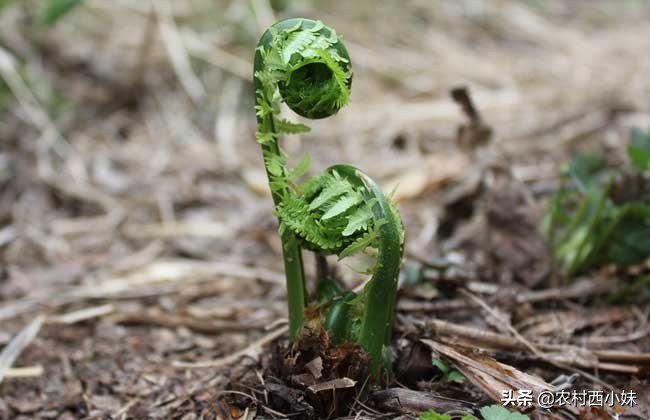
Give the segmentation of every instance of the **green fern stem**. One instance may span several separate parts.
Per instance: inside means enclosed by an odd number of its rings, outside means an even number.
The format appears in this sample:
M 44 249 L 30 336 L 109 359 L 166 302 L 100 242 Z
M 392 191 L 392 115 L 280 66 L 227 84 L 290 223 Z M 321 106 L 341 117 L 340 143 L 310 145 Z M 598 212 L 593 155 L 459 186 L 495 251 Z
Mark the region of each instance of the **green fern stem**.
M 379 377 L 382 365 L 382 355 L 384 346 L 390 344 L 393 322 L 397 289 L 397 280 L 403 255 L 403 230 L 399 214 L 392 209 L 391 204 L 374 181 L 363 172 L 349 165 L 336 165 L 329 169 L 337 172 L 346 177 L 358 186 L 364 188 L 367 201 L 373 201 L 372 212 L 375 223 L 379 222 L 377 247 L 378 251 L 377 260 L 373 276 L 366 286 L 366 302 L 362 319 L 358 342 L 369 354 L 372 360 L 371 371 L 374 377 Z
M 370 355 L 372 374 L 377 378 L 381 372 L 385 345 L 390 343 L 398 274 L 403 252 L 403 230 L 399 213 L 371 178 L 352 166 L 336 165 L 300 185 L 297 180 L 307 171 L 308 158 L 291 171 L 287 167 L 287 158 L 278 143 L 279 135 L 309 131 L 305 125 L 293 123 L 280 118 L 280 101 L 298 114 L 311 119 L 324 118 L 333 115 L 349 102 L 352 75 L 349 54 L 334 30 L 317 21 L 306 19 L 288 19 L 275 24 L 263 34 L 256 50 L 254 65 L 254 81 L 258 127 L 257 138 L 261 146 L 272 195 L 280 225 L 287 289 L 289 313 L 289 336 L 292 341 L 298 340 L 304 323 L 307 298 L 301 249 L 308 249 L 322 256 L 336 254 L 339 259 L 374 248 L 377 256 L 372 278 L 358 299 L 348 293 L 324 304 L 330 310 L 325 316 L 325 325 L 334 341 L 346 340 L 358 342 Z M 349 317 L 360 314 L 359 319 Z
M 291 341 L 295 341 L 299 336 L 300 330 L 304 321 L 304 313 L 307 301 L 304 268 L 302 254 L 298 241 L 294 234 L 289 231 L 283 231 L 281 235 L 281 239 L 286 282 L 288 303 L 289 337 Z M 278 134 L 275 127 L 274 114 L 264 115 L 257 114 L 257 120 L 259 128 L 258 132 L 272 134 L 270 141 L 261 144 L 267 175 L 269 182 L 274 182 L 274 177 L 269 169 L 268 159 L 274 157 L 280 157 L 281 153 L 278 143 Z M 255 53 L 254 64 L 254 75 L 264 67 L 264 61 L 258 48 Z M 254 76 L 254 84 L 256 104 L 261 106 L 259 92 L 263 89 L 262 82 Z M 268 47 L 273 39 L 271 32 L 267 30 L 260 40 L 258 46 Z M 281 191 L 275 191 L 271 191 L 276 209 L 282 199 Z M 280 30 L 288 26 L 289 21 L 276 23 L 276 27 Z

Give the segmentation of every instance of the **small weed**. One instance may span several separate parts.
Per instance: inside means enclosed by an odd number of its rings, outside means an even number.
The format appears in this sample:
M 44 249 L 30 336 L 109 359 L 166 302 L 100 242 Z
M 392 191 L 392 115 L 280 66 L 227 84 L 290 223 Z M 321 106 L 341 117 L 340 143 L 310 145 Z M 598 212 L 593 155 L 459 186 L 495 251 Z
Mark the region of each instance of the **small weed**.
M 632 130 L 627 152 L 632 167 L 618 170 L 608 168 L 601 156 L 590 154 L 579 154 L 568 164 L 563 172 L 561 186 L 552 198 L 542 222 L 542 229 L 547 237 L 554 256 L 569 277 L 608 264 L 626 266 L 638 263 L 650 256 L 650 168 L 650 133 L 645 133 L 640 130 Z
M 441 371 L 442 375 L 442 380 L 446 382 L 450 382 L 463 383 L 465 379 L 464 375 L 460 372 L 451 368 L 449 365 L 442 360 L 438 358 L 433 358 L 432 361 L 433 365 L 437 367 Z
M 530 420 L 529 417 L 520 413 L 511 411 L 499 405 L 492 405 L 481 408 L 480 412 L 483 420 Z M 428 411 L 420 413 L 419 418 L 422 420 L 451 420 L 450 416 L 445 414 L 441 414 L 433 410 L 428 410 Z M 466 415 L 461 418 L 461 420 L 480 420 L 472 415 Z

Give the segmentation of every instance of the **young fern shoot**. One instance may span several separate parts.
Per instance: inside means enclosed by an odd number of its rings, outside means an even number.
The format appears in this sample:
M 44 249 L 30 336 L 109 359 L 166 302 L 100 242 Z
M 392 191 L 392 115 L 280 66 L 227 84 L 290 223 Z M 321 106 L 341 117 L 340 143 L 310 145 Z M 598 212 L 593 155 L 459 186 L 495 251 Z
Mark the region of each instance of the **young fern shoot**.
M 358 169 L 347 165 L 335 165 L 301 185 L 297 181 L 308 169 L 310 159 L 306 158 L 294 169 L 287 168 L 287 156 L 278 144 L 280 134 L 294 134 L 309 131 L 307 126 L 280 118 L 280 103 L 284 101 L 291 110 L 306 118 L 319 119 L 334 115 L 349 102 L 352 77 L 351 62 L 347 50 L 335 31 L 321 22 L 308 19 L 288 19 L 275 24 L 263 34 L 256 49 L 254 65 L 255 105 L 258 124 L 257 139 L 261 146 L 271 191 L 279 221 L 287 286 L 290 340 L 299 340 L 305 318 L 305 309 L 308 303 L 302 257 L 302 248 L 323 256 L 336 254 L 340 259 L 375 248 L 376 261 L 372 277 L 360 295 L 336 290 L 325 299 L 325 325 L 335 343 L 345 341 L 358 342 L 370 356 L 372 375 L 378 377 L 386 360 L 385 346 L 390 343 L 397 286 L 397 278 L 402 258 L 404 233 L 400 216 L 394 205 L 381 191 L 374 181 Z

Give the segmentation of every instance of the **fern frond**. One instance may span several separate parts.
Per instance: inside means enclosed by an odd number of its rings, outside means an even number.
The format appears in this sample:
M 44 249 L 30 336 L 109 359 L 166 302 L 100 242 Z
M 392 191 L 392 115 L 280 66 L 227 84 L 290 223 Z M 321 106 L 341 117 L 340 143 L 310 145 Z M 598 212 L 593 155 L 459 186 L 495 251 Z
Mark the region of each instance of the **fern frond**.
M 289 180 L 295 180 L 299 178 L 305 174 L 309 170 L 311 159 L 309 155 L 305 155 L 299 164 L 289 172 L 288 177 Z
M 292 134 L 296 134 L 305 133 L 310 131 L 310 127 L 304 124 L 291 122 L 285 119 L 275 118 L 274 122 L 276 130 L 279 133 Z
M 363 201 L 363 196 L 359 193 L 355 192 L 350 194 L 346 194 L 339 198 L 327 211 L 322 217 L 323 220 L 331 219 L 340 215 Z
M 308 202 L 311 202 L 316 195 L 327 185 L 329 178 L 329 174 L 320 174 L 310 178 L 303 184 L 297 189 L 301 192 L 301 197 Z
M 384 195 L 370 178 L 354 167 L 341 164 L 297 186 L 296 182 L 308 171 L 310 160 L 308 155 L 293 169 L 286 168 L 288 159 L 279 144 L 280 135 L 308 132 L 307 125 L 291 122 L 280 117 L 280 106 L 283 102 L 296 113 L 306 118 L 319 119 L 334 115 L 349 102 L 352 77 L 351 62 L 344 44 L 334 30 L 317 21 L 306 19 L 288 19 L 275 24 L 262 36 L 254 59 L 255 108 L 258 124 L 257 139 L 261 146 L 281 235 L 286 276 L 289 313 L 289 338 L 294 342 L 299 339 L 305 318 L 305 306 L 308 301 L 301 249 L 309 249 L 321 255 L 337 254 L 339 259 L 363 252 L 376 258 L 373 277 L 359 297 L 346 304 L 353 319 L 344 319 L 347 339 L 358 342 L 370 355 L 372 375 L 377 379 L 381 370 L 385 346 L 390 340 L 390 327 L 394 307 L 398 272 L 403 252 L 403 227 L 395 204 Z
M 317 20 L 315 24 L 312 28 L 306 30 L 313 33 L 317 33 L 321 31 L 325 26 L 322 21 L 318 20 Z
M 298 54 L 302 52 L 316 37 L 314 33 L 310 31 L 297 31 L 290 34 L 287 38 L 282 47 L 282 57 L 284 64 L 288 64 L 294 54 Z
M 344 194 L 353 192 L 353 188 L 349 181 L 342 178 L 335 173 L 333 173 L 325 179 L 326 184 L 318 196 L 312 200 L 309 206 L 309 210 L 314 210 L 319 208 L 327 203 L 331 200 L 336 198 Z
M 287 227 L 297 235 L 305 240 L 310 244 L 324 251 L 334 252 L 342 247 L 343 241 L 340 235 L 335 234 L 331 235 L 327 235 L 319 224 L 318 221 L 309 210 L 306 202 L 295 196 L 289 196 L 284 199 L 278 210 L 278 216 Z
M 256 138 L 259 143 L 263 145 L 272 143 L 276 140 L 276 136 L 275 133 L 271 132 L 265 132 L 257 131 L 256 134 Z
M 348 82 L 351 76 L 349 73 L 344 70 L 336 59 L 332 56 L 330 51 L 320 50 L 319 53 L 319 58 L 332 70 L 333 78 L 338 86 L 339 90 L 339 97 L 336 104 L 341 108 L 349 103 L 350 97 L 350 90 L 348 86 Z
M 366 248 L 374 246 L 376 241 L 378 237 L 378 227 L 381 225 L 376 223 L 373 228 L 369 230 L 362 236 L 357 239 L 340 252 L 338 253 L 338 257 L 339 261 L 347 257 L 363 252 Z
M 371 206 L 369 205 L 364 205 L 356 208 L 356 209 L 348 218 L 348 223 L 342 233 L 343 236 L 349 236 L 360 230 L 367 230 L 368 226 L 372 219 L 372 211 L 370 210 Z
M 265 161 L 268 172 L 272 175 L 278 177 L 283 176 L 285 173 L 286 158 L 280 155 L 269 155 L 265 157 Z

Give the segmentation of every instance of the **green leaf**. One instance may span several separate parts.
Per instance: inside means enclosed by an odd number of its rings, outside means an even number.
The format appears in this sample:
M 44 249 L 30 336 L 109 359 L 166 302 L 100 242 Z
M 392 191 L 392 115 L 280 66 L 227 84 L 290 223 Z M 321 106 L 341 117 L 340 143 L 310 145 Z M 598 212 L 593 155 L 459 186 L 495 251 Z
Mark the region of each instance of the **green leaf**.
M 627 151 L 631 162 L 636 168 L 642 171 L 646 171 L 650 170 L 650 132 L 644 132 L 637 128 L 632 130 L 630 137 L 630 140 Z
M 602 262 L 612 262 L 619 265 L 625 266 L 641 262 L 650 256 L 650 204 L 640 203 L 629 203 L 614 210 L 608 220 L 600 226 L 599 233 L 607 238 L 602 240 L 604 247 L 602 254 Z
M 315 33 L 308 31 L 295 31 L 290 34 L 283 46 L 282 53 L 282 59 L 285 64 L 289 63 L 290 60 L 293 54 L 299 53 L 307 47 L 315 38 Z
M 271 175 L 278 177 L 282 176 L 284 173 L 286 161 L 283 157 L 276 155 L 269 155 L 266 160 L 266 165 L 267 169 Z
M 453 370 L 447 374 L 446 377 L 447 380 L 453 382 L 459 383 L 463 383 L 466 379 L 464 375 L 460 372 L 456 370 Z
M 475 416 L 471 415 L 466 415 L 462 417 L 461 420 L 478 420 Z
M 432 364 L 436 367 L 445 375 L 450 371 L 450 366 L 441 359 L 437 358 L 433 358 L 432 360 Z
M 337 60 L 337 59 L 331 56 L 328 51 L 319 50 L 320 54 L 319 55 L 320 59 L 326 64 L 332 72 L 335 80 L 339 88 L 337 103 L 338 107 L 341 108 L 349 103 L 350 97 L 350 91 L 348 85 L 349 80 L 351 76 L 349 73 L 345 72 Z
M 518 412 L 514 412 L 510 411 L 502 406 L 498 405 L 492 405 L 481 408 L 480 412 L 484 420 L 530 420 L 529 417 Z
M 441 414 L 433 410 L 428 410 L 428 411 L 420 413 L 419 417 L 420 419 L 421 420 L 451 420 L 450 416 L 445 414 Z
M 274 133 L 270 132 L 262 132 L 258 131 L 257 133 L 256 131 L 256 138 L 259 143 L 263 145 L 270 144 L 274 142 L 276 138 L 275 137 Z
M 332 175 L 329 180 L 328 184 L 311 202 L 309 206 L 309 210 L 314 210 L 319 208 L 331 200 L 344 194 L 352 191 L 353 189 L 349 182 L 335 175 Z
M 378 220 L 374 225 L 372 230 L 370 230 L 362 236 L 346 247 L 343 251 L 338 254 L 339 261 L 347 257 L 364 251 L 368 247 L 372 246 L 376 239 L 378 234 L 378 230 L 381 225 Z M 380 220 L 385 223 L 385 220 Z
M 352 194 L 348 194 L 341 197 L 322 217 L 323 220 L 327 220 L 335 217 L 345 212 L 363 201 L 363 195 L 356 193 Z
M 599 187 L 601 183 L 601 179 L 605 168 L 605 160 L 601 156 L 589 153 L 578 153 L 571 161 L 566 169 L 567 174 L 575 181 L 577 182 L 580 189 L 591 189 Z
M 288 176 L 289 180 L 295 180 L 299 178 L 305 174 L 309 170 L 311 160 L 310 155 L 305 155 L 299 164 L 294 168 L 290 172 Z
M 346 227 L 343 232 L 342 231 L 343 236 L 349 236 L 360 230 L 364 230 L 367 229 L 368 224 L 372 219 L 373 215 L 368 205 L 358 207 L 355 211 L 349 218 Z
M 318 32 L 325 27 L 324 26 L 323 21 L 317 20 L 315 24 L 312 28 L 306 30 L 314 33 Z
M 41 21 L 47 25 L 51 25 L 55 23 L 78 6 L 82 4 L 85 0 L 49 0 L 42 14 Z
M 293 134 L 298 134 L 305 133 L 310 131 L 310 127 L 304 124 L 300 123 L 294 123 L 285 119 L 281 119 L 277 118 L 275 121 L 275 127 L 278 133 Z

